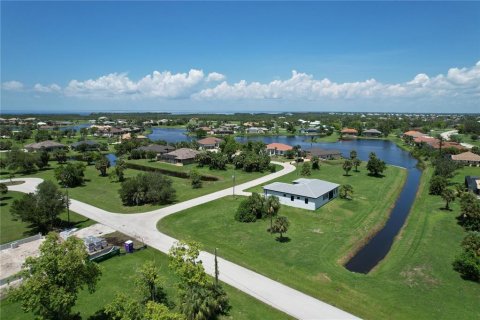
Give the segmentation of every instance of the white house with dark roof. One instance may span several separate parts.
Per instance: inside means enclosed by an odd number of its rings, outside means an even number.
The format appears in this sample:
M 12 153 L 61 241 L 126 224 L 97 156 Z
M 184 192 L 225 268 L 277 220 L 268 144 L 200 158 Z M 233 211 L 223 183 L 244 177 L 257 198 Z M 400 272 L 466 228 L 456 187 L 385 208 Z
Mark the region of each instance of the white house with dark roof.
M 294 207 L 310 210 L 316 210 L 338 196 L 339 192 L 339 184 L 337 184 L 317 179 L 311 179 L 301 178 L 296 180 L 291 184 L 287 183 L 277 182 L 272 183 L 263 187 L 265 197 L 272 196 L 278 197 L 281 204 Z

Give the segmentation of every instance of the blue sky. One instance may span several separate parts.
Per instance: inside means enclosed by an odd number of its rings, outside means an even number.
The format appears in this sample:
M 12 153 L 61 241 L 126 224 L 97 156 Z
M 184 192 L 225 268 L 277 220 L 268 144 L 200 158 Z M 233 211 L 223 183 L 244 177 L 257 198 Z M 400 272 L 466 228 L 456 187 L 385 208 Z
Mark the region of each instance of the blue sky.
M 163 111 L 319 111 L 403 111 L 480 112 L 480 3 L 472 2 L 335 2 L 249 2 L 245 3 L 151 2 L 132 3 L 88 2 L 1 2 L 1 111 L 94 111 L 98 110 Z

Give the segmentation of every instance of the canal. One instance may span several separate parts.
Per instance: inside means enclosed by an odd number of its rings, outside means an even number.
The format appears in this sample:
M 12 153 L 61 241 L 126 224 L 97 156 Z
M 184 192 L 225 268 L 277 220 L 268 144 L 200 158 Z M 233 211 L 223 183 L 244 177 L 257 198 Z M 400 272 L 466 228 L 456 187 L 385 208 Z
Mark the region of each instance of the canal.
M 421 172 L 416 166 L 418 161 L 408 153 L 390 141 L 380 140 L 355 140 L 341 141 L 333 143 L 320 142 L 320 143 L 311 142 L 309 137 L 292 137 L 279 136 L 275 137 L 266 137 L 238 138 L 238 142 L 245 142 L 249 140 L 263 141 L 267 144 L 277 142 L 292 145 L 300 145 L 305 151 L 313 147 L 327 149 L 336 149 L 341 151 L 344 157 L 349 157 L 350 150 L 356 150 L 359 158 L 366 161 L 370 152 L 375 152 L 377 156 L 389 164 L 405 168 L 407 171 L 407 179 L 384 227 L 362 248 L 346 263 L 345 267 L 352 272 L 367 273 L 371 270 L 386 256 L 390 249 L 396 236 L 404 225 L 414 201 L 420 180 Z

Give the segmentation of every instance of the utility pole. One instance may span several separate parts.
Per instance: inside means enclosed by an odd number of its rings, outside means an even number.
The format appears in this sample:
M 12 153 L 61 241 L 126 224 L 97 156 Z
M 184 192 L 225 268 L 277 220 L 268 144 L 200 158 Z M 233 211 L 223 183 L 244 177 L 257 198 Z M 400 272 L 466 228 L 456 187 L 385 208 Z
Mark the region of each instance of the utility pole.
M 232 195 L 235 199 L 235 164 L 233 167 L 233 177 L 232 175 L 233 183 Z
M 69 199 L 68 186 L 65 184 L 66 195 L 67 199 L 66 203 L 67 213 L 68 224 L 70 225 L 70 218 L 69 203 Z

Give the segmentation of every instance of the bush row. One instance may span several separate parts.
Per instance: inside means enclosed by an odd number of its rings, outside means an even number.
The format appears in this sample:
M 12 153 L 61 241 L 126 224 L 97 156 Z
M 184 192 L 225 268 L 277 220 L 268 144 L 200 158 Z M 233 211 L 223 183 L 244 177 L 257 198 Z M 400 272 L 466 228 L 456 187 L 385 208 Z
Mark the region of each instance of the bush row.
M 127 162 L 126 165 L 127 168 L 134 169 L 147 172 L 156 172 L 175 177 L 184 179 L 188 179 L 190 178 L 189 173 L 165 169 L 163 168 L 158 168 L 139 164 L 131 163 Z M 217 177 L 213 176 L 205 175 L 201 175 L 201 180 L 204 181 L 216 181 L 220 180 Z

